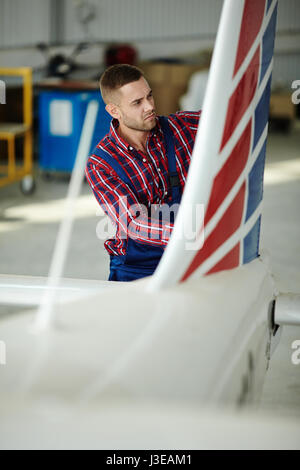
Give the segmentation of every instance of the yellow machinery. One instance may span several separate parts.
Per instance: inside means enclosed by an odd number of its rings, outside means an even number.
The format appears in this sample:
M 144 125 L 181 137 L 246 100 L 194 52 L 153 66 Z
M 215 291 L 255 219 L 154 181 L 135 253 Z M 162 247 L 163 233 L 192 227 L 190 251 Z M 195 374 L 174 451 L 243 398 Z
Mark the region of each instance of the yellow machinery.
M 0 122 L 0 140 L 7 142 L 7 150 L 8 160 L 7 165 L 0 165 L 0 187 L 17 181 L 21 181 L 21 189 L 24 194 L 29 194 L 33 192 L 35 188 L 34 180 L 32 175 L 33 169 L 33 150 L 32 127 L 32 69 L 28 67 L 20 68 L 0 68 L 0 77 L 21 77 L 23 82 L 23 122 L 19 123 L 12 123 Z M 23 150 L 23 165 L 17 165 L 16 161 L 15 142 L 18 137 L 24 137 Z M 0 106 L 10 106 L 8 103 Z

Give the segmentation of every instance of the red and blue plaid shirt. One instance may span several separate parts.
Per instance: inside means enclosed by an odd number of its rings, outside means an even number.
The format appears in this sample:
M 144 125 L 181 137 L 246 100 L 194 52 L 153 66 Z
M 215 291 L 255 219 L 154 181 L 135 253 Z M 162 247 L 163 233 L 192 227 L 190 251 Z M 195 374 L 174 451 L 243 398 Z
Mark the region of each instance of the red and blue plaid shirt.
M 153 205 L 160 205 L 172 201 L 172 193 L 169 186 L 168 165 L 164 138 L 161 127 L 157 118 L 157 125 L 150 133 L 147 143 L 147 156 L 134 148 L 118 135 L 118 120 L 112 120 L 110 131 L 99 143 L 97 147 L 110 154 L 123 167 L 131 182 L 131 187 L 124 183 L 109 164 L 100 157 L 92 154 L 89 158 L 86 169 L 86 176 L 95 196 L 101 207 L 110 218 L 116 227 L 116 233 L 115 238 L 105 241 L 105 247 L 110 255 L 126 255 L 127 235 L 140 242 L 163 247 L 167 244 L 172 232 L 173 225 L 162 220 L 154 220 L 149 217 L 149 212 L 142 209 L 137 217 L 137 206 L 149 208 Z M 168 117 L 170 127 L 174 135 L 174 140 L 176 159 L 176 167 L 182 191 L 185 185 L 199 120 L 200 112 L 185 112 L 181 111 Z M 121 235 L 127 233 L 126 237 Z

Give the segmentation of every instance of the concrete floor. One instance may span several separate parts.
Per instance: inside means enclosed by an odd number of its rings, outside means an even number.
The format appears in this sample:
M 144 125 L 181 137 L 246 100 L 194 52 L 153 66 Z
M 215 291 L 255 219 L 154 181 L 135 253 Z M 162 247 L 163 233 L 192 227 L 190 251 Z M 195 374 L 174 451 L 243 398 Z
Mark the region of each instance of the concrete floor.
M 17 184 L 1 188 L 0 213 L 0 272 L 4 274 L 11 274 L 41 276 L 47 276 L 60 221 L 63 216 L 64 202 L 68 187 L 68 177 L 55 176 L 49 180 L 37 175 L 37 190 L 34 195 L 25 197 L 21 195 Z M 84 184 L 78 203 L 78 216 L 75 222 L 65 270 L 63 277 L 91 279 L 107 279 L 109 270 L 107 256 L 103 246 L 103 241 L 98 239 L 96 232 L 97 225 L 103 217 L 88 185 Z
M 270 254 L 275 280 L 280 291 L 300 292 L 300 126 L 297 122 L 290 135 L 270 133 L 267 148 L 267 166 L 265 176 L 265 191 L 261 236 L 261 248 Z M 63 213 L 63 199 L 66 195 L 68 180 L 59 176 L 47 182 L 39 175 L 37 182 L 37 191 L 33 196 L 27 197 L 22 196 L 16 184 L 0 189 L 0 274 L 47 276 L 60 218 Z M 108 257 L 103 247 L 103 240 L 98 239 L 96 233 L 97 225 L 102 218 L 101 214 L 88 186 L 85 183 L 78 205 L 78 217 L 75 224 L 65 270 L 64 277 L 105 280 L 108 275 Z M 291 358 L 293 340 L 300 339 L 300 328 L 285 328 L 280 344 L 273 357 L 263 393 L 262 408 L 273 408 L 276 412 L 300 413 L 300 366 L 292 365 Z M 0 314 L 12 314 L 17 311 L 12 307 L 8 310 L 0 310 Z

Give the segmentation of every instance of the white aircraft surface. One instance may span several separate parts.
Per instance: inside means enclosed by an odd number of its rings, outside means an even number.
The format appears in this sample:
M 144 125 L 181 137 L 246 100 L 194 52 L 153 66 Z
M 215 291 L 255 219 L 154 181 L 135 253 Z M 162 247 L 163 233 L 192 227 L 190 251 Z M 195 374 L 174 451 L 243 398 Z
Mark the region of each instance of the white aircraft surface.
M 7 364 L 0 369 L 0 448 L 143 449 L 300 448 L 300 422 L 255 412 L 268 366 L 284 325 L 300 323 L 300 298 L 296 295 L 279 295 L 267 259 L 259 253 L 259 239 L 268 113 L 276 19 L 277 0 L 225 0 L 217 36 L 202 113 L 187 183 L 171 240 L 153 277 L 130 283 L 96 282 L 61 279 L 72 223 L 72 210 L 79 191 L 98 103 L 90 104 L 84 125 L 66 207 L 66 216 L 61 226 L 48 279 L 0 276 L 0 303 L 33 306 L 31 310 L 1 321 L 1 339 L 6 346 Z M 206 217 L 198 222 L 195 238 L 181 236 L 191 217 L 191 209 L 203 203 Z

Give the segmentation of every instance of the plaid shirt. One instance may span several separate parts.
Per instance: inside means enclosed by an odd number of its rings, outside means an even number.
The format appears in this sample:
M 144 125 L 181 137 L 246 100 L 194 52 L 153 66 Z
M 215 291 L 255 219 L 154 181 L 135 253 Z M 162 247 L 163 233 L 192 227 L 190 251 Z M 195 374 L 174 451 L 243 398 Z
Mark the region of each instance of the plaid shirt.
M 101 140 L 97 146 L 114 157 L 121 165 L 127 174 L 135 191 L 120 179 L 112 167 L 99 157 L 93 154 L 89 157 L 86 169 L 86 176 L 97 200 L 104 211 L 116 226 L 116 234 L 114 239 L 110 239 L 105 242 L 105 247 L 109 254 L 120 256 L 126 254 L 127 236 L 144 243 L 163 247 L 167 244 L 172 232 L 173 227 L 172 223 L 154 219 L 149 217 L 149 210 L 154 205 L 158 206 L 172 201 L 172 192 L 169 185 L 168 172 L 168 162 L 163 133 L 157 118 L 157 125 L 150 133 L 147 143 L 147 156 L 132 147 L 117 134 L 118 120 L 112 121 L 109 133 Z M 168 117 L 170 127 L 174 135 L 174 140 L 177 172 L 179 176 L 181 189 L 184 189 L 199 120 L 200 112 L 178 112 Z M 137 218 L 137 207 L 142 208 Z

